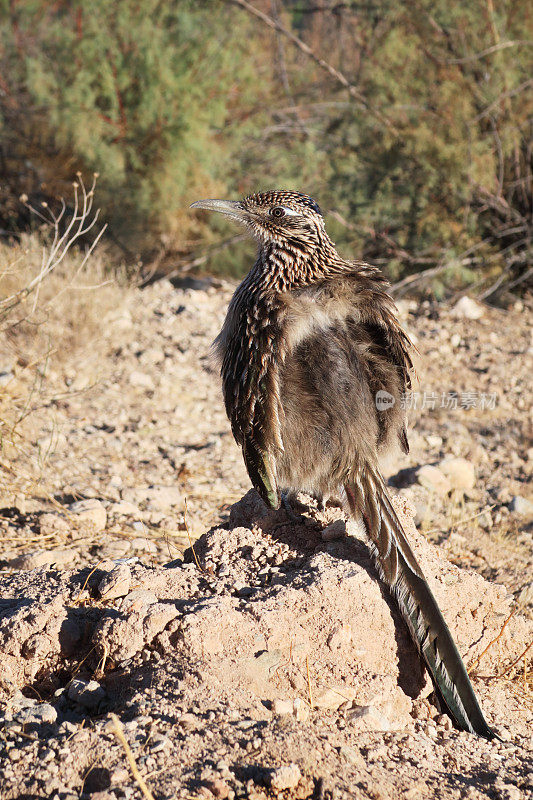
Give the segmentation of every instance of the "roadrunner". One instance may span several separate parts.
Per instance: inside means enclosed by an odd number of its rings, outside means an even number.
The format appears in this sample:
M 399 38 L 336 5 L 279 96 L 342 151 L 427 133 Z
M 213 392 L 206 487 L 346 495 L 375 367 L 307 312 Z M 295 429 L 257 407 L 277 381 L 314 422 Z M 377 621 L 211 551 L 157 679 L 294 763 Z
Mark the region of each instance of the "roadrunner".
M 388 284 L 380 270 L 363 262 L 348 262 L 341 258 L 327 234 L 320 209 L 312 198 L 293 191 L 272 191 L 250 195 L 241 201 L 200 200 L 191 207 L 218 211 L 244 225 L 259 244 L 255 264 L 235 292 L 215 348 L 220 362 L 225 404 L 235 440 L 241 446 L 246 467 L 253 485 L 270 508 L 278 508 L 283 497 L 301 490 L 322 499 L 343 493 L 350 513 L 363 519 L 380 576 L 389 586 L 430 673 L 438 695 L 458 728 L 492 739 L 495 735 L 485 720 L 461 658 L 434 597 L 410 547 L 379 470 L 379 456 L 396 441 L 408 453 L 405 417 L 400 401 L 402 393 L 410 388 L 411 343 L 396 319 L 394 302 L 387 292 Z

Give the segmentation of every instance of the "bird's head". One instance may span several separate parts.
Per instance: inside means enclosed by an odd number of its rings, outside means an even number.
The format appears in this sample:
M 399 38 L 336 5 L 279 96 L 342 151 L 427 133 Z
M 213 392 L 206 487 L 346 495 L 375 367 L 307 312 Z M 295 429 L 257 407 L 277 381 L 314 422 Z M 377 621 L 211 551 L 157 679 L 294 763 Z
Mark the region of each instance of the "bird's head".
M 268 191 L 250 195 L 239 201 L 229 201 L 213 199 L 197 201 L 190 207 L 218 211 L 244 225 L 252 236 L 262 245 L 292 243 L 310 247 L 317 244 L 326 236 L 323 217 L 319 207 L 312 198 L 302 193 L 291 191 Z

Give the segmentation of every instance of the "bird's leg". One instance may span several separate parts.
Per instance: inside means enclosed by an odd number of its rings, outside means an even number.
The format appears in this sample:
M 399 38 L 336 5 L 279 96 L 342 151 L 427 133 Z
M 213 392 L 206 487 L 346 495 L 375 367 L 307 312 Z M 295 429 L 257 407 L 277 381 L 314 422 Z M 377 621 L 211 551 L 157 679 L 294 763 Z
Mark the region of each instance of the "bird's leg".
M 329 496 L 320 494 L 315 496 L 316 501 L 317 505 L 317 510 L 320 512 L 324 512 L 326 509 Z
M 286 514 L 292 523 L 296 523 L 303 524 L 305 521 L 305 517 L 301 514 L 296 514 L 291 505 L 290 498 L 290 492 L 287 490 L 281 492 L 281 501 Z

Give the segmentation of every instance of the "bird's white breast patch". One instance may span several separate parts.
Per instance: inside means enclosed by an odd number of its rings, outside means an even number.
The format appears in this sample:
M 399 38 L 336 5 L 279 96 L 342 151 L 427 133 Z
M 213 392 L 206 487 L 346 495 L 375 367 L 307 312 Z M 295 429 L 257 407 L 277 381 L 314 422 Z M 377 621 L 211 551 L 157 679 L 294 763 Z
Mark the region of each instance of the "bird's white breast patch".
M 297 347 L 300 343 L 319 330 L 325 330 L 343 323 L 347 317 L 353 317 L 358 315 L 351 302 L 343 301 L 339 298 L 325 297 L 320 294 L 315 295 L 309 295 L 291 296 L 286 299 L 286 310 L 284 320 L 284 338 L 289 352 Z

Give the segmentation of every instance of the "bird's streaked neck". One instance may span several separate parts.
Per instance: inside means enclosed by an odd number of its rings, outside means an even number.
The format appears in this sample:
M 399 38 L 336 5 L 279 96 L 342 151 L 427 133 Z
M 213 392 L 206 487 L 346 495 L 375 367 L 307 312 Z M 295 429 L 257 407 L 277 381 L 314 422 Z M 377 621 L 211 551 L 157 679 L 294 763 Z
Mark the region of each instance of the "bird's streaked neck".
M 260 243 L 256 261 L 248 276 L 251 284 L 255 284 L 270 291 L 279 292 L 288 291 L 310 285 L 333 273 L 341 271 L 342 260 L 338 254 L 333 243 L 324 231 L 319 233 L 315 240 L 305 241 L 294 238 Z

